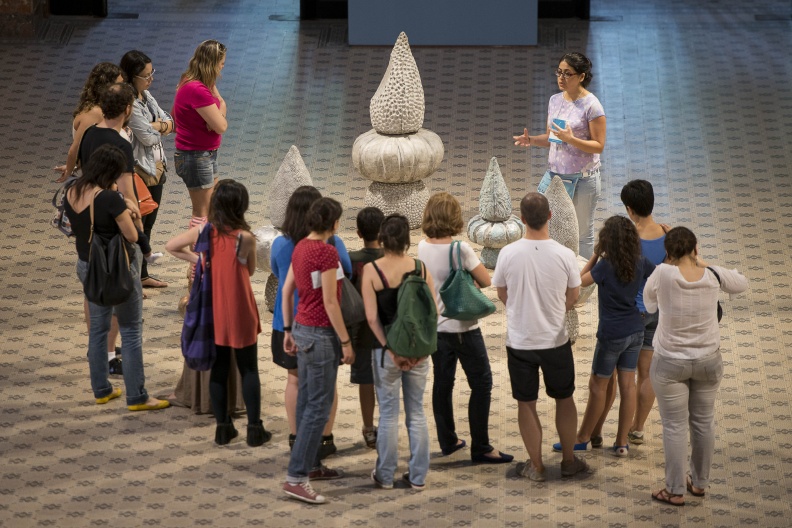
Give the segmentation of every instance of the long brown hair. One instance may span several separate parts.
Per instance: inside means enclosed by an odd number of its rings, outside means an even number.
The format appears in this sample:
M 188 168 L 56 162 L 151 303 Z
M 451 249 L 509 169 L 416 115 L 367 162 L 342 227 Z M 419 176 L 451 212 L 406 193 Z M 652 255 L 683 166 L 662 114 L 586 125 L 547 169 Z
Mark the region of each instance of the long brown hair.
M 232 179 L 224 179 L 218 181 L 214 188 L 210 203 L 208 219 L 218 232 L 228 234 L 232 231 L 239 229 L 250 231 L 250 227 L 244 216 L 249 206 L 249 193 L 244 185 Z
M 102 94 L 109 85 L 114 84 L 119 76 L 125 76 L 120 67 L 108 62 L 103 62 L 96 65 L 91 71 L 87 79 L 81 92 L 78 105 L 73 113 L 74 118 L 83 113 L 98 105 Z
M 219 65 L 226 56 L 226 46 L 216 40 L 206 40 L 198 45 L 190 61 L 187 69 L 182 75 L 178 86 L 194 80 L 198 80 L 210 89 L 213 88 L 220 73 Z
M 598 235 L 598 241 L 595 247 L 594 252 L 609 261 L 613 267 L 617 278 L 624 283 L 632 282 L 635 277 L 637 263 L 641 255 L 640 239 L 634 224 L 628 219 L 621 216 L 611 216 L 606 221 Z

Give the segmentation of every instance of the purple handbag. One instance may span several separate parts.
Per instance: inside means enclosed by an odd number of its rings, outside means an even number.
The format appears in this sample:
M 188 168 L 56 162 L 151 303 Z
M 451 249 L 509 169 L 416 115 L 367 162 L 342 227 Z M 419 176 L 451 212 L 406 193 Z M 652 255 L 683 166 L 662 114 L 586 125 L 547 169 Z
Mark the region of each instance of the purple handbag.
M 195 252 L 199 254 L 199 260 L 196 266 L 194 279 L 188 303 L 186 309 L 181 337 L 182 354 L 188 367 L 197 371 L 206 371 L 211 369 L 215 360 L 216 354 L 212 300 L 211 265 L 210 251 L 212 224 L 206 223 L 200 233 L 194 248 Z

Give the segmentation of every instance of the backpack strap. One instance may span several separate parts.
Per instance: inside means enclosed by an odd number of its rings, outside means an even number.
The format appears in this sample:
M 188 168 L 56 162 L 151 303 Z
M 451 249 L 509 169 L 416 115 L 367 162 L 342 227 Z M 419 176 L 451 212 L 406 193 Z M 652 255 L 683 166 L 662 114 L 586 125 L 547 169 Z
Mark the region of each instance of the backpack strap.
M 413 273 L 418 276 L 425 279 L 426 278 L 425 273 L 425 269 L 424 265 L 422 261 L 418 259 L 414 259 L 415 263 L 415 270 Z
M 378 266 L 377 266 L 375 261 L 371 262 L 375 270 L 378 274 L 383 284 L 383 288 L 387 289 L 390 288 L 388 281 L 384 274 Z
M 720 286 L 722 283 L 721 279 L 719 275 L 713 268 L 708 266 L 706 269 L 707 269 L 713 273 L 717 280 Z

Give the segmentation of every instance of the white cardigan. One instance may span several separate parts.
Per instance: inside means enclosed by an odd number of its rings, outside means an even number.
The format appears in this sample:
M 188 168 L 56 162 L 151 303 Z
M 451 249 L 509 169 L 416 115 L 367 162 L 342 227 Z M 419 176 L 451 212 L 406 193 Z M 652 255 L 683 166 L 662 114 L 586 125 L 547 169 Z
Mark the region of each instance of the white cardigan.
M 720 345 L 720 334 L 716 308 L 720 289 L 731 294 L 741 293 L 748 288 L 748 280 L 736 270 L 728 270 L 719 266 L 710 266 L 716 270 L 722 281 L 721 286 L 711 270 L 706 270 L 702 278 L 694 282 L 688 282 L 682 275 L 676 265 L 660 264 L 649 278 L 644 289 L 644 303 L 648 312 L 660 311 L 658 326 L 653 341 L 654 353 L 668 358 L 679 359 L 697 359 L 717 351 Z

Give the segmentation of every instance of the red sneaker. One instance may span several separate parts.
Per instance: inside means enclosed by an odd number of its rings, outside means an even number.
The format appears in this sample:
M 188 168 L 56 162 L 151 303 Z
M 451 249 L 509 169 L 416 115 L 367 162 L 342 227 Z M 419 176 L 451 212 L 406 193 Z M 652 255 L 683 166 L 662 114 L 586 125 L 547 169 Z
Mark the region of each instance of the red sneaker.
M 311 504 L 322 504 L 326 502 L 326 498 L 314 491 L 309 481 L 296 484 L 291 484 L 287 482 L 283 487 L 285 494 L 292 498 Z

